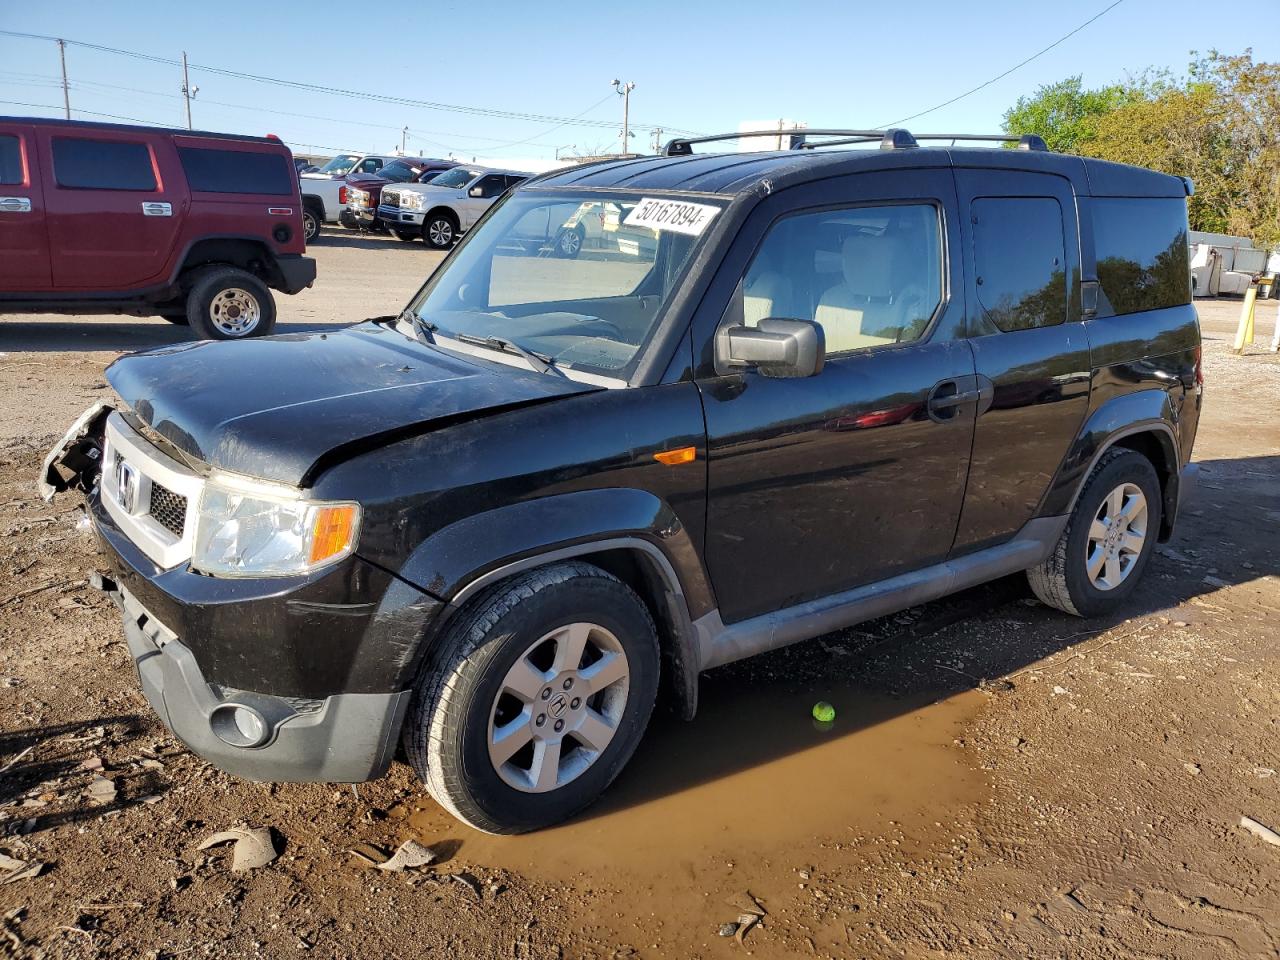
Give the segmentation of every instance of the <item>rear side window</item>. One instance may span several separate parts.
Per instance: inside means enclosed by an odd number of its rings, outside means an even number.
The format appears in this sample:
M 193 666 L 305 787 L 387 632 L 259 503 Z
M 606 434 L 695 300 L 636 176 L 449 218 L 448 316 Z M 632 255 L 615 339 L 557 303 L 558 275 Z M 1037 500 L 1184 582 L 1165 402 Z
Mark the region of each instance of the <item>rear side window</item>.
M 280 154 L 200 148 L 180 147 L 178 152 L 190 189 L 197 192 L 259 194 L 287 196 L 292 194 L 294 181 L 293 175 L 284 157 Z
M 1119 315 L 1185 304 L 1191 300 L 1186 201 L 1174 198 L 1097 198 L 1092 201 L 1098 280 L 1115 313 Z
M 1008 332 L 1055 325 L 1065 322 L 1067 310 L 1063 216 L 1058 200 L 1051 198 L 1018 197 L 1014 198 L 978 198 L 972 202 L 974 255 L 977 296 L 988 318 L 1002 331 Z
M 155 191 L 157 184 L 150 151 L 146 144 L 57 137 L 52 142 L 55 176 L 58 186 L 66 188 L 116 190 Z
M 0 135 L 0 184 L 20 184 L 25 182 L 20 142 L 17 136 L 9 135 Z

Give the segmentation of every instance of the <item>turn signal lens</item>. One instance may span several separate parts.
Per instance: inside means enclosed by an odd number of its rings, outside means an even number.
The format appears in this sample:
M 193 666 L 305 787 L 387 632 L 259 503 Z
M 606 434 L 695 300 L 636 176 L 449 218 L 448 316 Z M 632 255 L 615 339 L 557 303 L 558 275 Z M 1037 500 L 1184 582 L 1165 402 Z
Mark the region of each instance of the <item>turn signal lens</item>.
M 693 462 L 696 458 L 696 447 L 690 446 L 674 450 L 655 453 L 653 458 L 664 465 L 678 465 Z
M 351 504 L 319 508 L 315 513 L 311 540 L 310 563 L 316 565 L 332 557 L 345 553 L 353 545 L 357 518 L 357 508 Z

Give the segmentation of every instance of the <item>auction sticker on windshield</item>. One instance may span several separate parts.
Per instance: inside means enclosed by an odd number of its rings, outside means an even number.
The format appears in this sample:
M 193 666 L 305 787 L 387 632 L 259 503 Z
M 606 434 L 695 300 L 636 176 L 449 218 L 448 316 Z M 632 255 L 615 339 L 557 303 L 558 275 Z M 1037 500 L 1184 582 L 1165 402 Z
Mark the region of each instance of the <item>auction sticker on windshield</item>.
M 700 235 L 719 211 L 719 207 L 683 201 L 652 198 L 642 198 L 625 218 L 624 225 L 671 231 L 695 236 Z

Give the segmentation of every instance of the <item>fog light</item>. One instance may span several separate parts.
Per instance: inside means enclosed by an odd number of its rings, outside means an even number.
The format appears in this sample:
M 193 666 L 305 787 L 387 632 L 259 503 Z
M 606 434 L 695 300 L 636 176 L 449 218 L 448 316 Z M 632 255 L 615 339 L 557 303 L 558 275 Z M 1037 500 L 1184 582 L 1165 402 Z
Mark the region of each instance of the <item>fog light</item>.
M 210 719 L 211 727 L 215 735 L 224 742 L 236 747 L 256 747 L 267 741 L 270 731 L 267 722 L 257 710 L 242 704 L 228 703 L 219 706 L 213 712 Z

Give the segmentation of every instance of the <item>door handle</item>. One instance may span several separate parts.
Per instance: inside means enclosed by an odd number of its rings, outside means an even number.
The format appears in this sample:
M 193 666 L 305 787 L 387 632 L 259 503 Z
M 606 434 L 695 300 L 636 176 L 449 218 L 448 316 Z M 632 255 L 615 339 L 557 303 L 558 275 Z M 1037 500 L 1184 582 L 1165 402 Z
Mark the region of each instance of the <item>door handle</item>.
M 937 423 L 946 423 L 960 418 L 960 408 L 968 404 L 975 404 L 975 409 L 982 396 L 981 386 L 977 381 L 977 376 L 967 375 L 940 381 L 930 390 L 926 399 L 926 412 L 930 419 Z
M 26 197 L 0 197 L 0 213 L 32 213 L 32 204 L 30 199 Z
M 979 390 L 970 390 L 963 392 L 931 397 L 929 404 L 930 410 L 946 410 L 970 402 L 977 401 L 981 395 Z
M 141 205 L 142 211 L 145 216 L 157 216 L 168 217 L 172 216 L 172 205 L 167 202 L 143 202 Z

